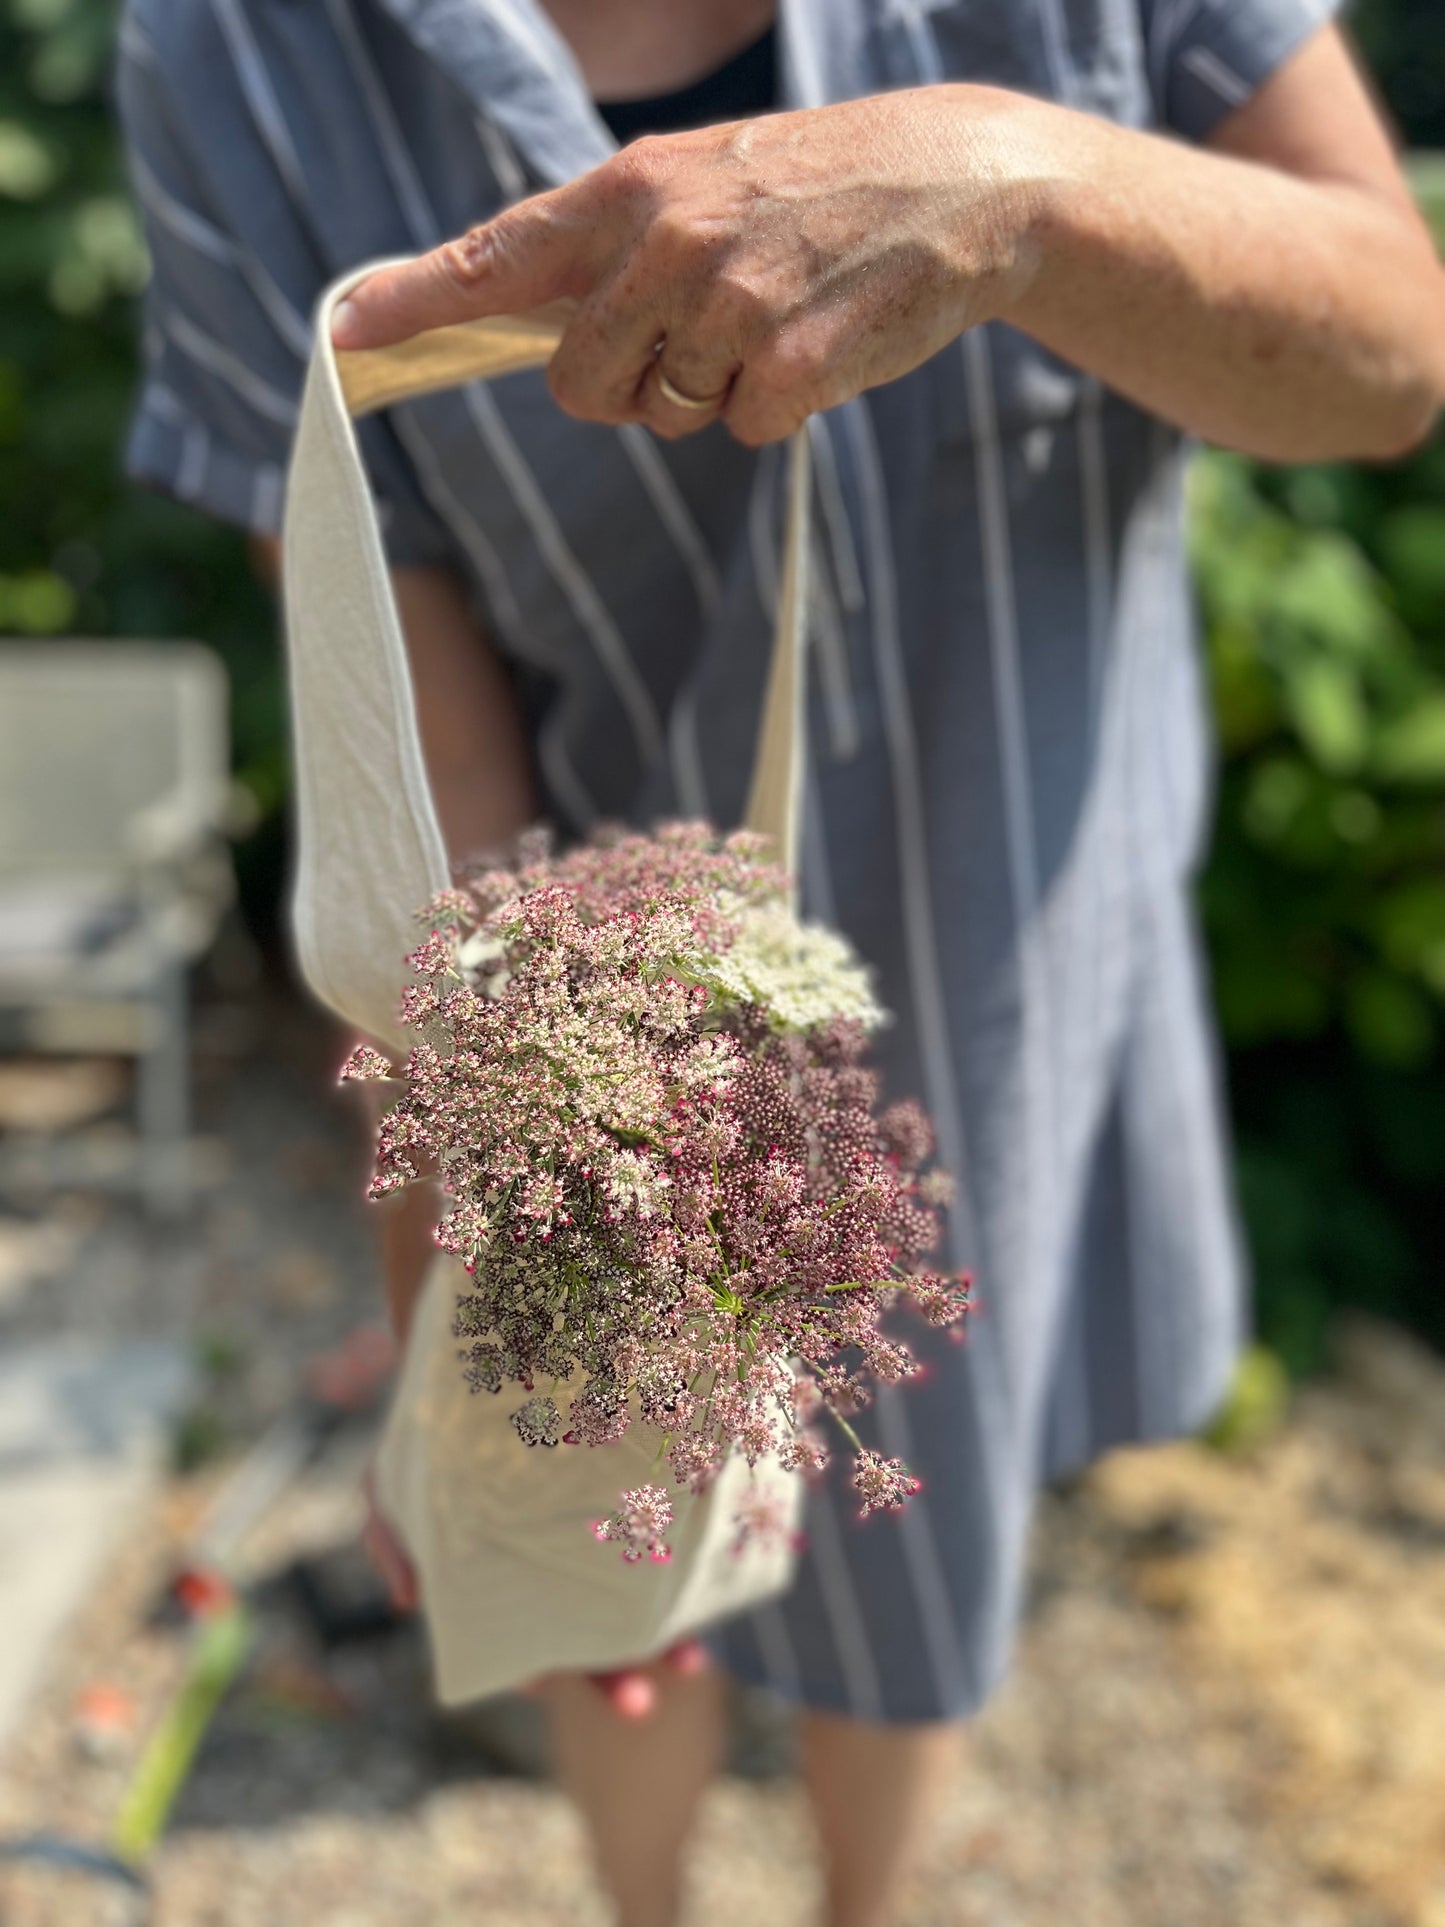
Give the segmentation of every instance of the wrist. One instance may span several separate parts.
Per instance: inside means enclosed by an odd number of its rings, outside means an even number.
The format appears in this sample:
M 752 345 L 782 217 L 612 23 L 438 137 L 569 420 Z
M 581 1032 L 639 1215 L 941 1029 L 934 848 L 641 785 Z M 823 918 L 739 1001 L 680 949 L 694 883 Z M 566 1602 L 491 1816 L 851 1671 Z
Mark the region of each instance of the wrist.
M 963 85 L 946 89 L 963 145 L 959 163 L 968 194 L 954 214 L 954 266 L 968 310 L 968 326 L 995 319 L 1021 326 L 1032 303 L 1047 298 L 1048 284 L 1066 255 L 1084 171 L 1079 150 L 1087 141 L 1090 124 L 1084 117 L 1044 102 L 997 88 Z

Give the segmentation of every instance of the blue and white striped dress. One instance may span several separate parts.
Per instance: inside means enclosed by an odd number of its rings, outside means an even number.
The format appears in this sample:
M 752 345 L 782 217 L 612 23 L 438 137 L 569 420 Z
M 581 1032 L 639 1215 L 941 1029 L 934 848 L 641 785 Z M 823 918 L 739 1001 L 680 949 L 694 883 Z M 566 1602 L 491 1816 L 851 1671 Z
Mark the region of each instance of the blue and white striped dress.
M 1031 1500 L 1039 1482 L 1113 1445 L 1193 1428 L 1219 1398 L 1240 1339 L 1242 1282 L 1189 888 L 1207 806 L 1209 756 L 1182 543 L 1182 439 L 1006 326 L 975 330 L 910 376 L 816 420 L 818 532 L 804 888 L 809 910 L 852 935 L 897 1017 L 882 1046 L 891 1090 L 926 1102 L 959 1185 L 951 1255 L 978 1275 L 979 1311 L 965 1346 L 919 1332 L 927 1376 L 881 1395 L 867 1426 L 925 1479 L 908 1511 L 859 1524 L 844 1489 L 819 1491 L 796 1592 L 720 1638 L 729 1665 L 811 1705 L 874 1720 L 929 1720 L 975 1708 L 1002 1673 L 1016 1617 Z M 274 533 L 314 298 L 336 273 L 364 258 L 424 248 L 605 158 L 612 145 L 568 53 L 535 0 L 130 0 L 120 36 L 120 100 L 155 268 L 130 470 L 223 518 Z M 458 570 L 527 689 L 550 806 L 564 824 L 682 812 L 734 820 L 743 802 L 778 570 L 781 461 L 711 432 L 675 445 L 562 418 L 536 375 L 399 406 L 365 432 L 394 557 Z M 987 81 L 1200 140 L 1324 19 L 1328 0 L 781 0 L 784 102 L 803 106 L 942 79 Z

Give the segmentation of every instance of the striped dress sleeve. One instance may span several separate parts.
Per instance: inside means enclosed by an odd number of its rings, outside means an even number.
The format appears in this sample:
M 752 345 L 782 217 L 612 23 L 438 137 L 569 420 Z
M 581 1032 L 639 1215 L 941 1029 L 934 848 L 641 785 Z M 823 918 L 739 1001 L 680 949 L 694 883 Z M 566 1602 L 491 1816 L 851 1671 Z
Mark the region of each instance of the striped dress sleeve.
M 1159 122 L 1190 140 L 1201 142 L 1338 11 L 1339 0 L 1141 0 L 1151 88 Z
M 184 71 L 197 53 L 182 36 L 158 31 L 143 9 L 131 6 L 123 20 L 117 49 L 116 98 L 132 184 L 152 267 L 143 303 L 143 373 L 124 456 L 128 475 L 252 533 L 279 534 L 285 472 L 309 347 L 312 308 L 329 276 L 307 235 L 243 232 L 243 209 L 226 206 L 216 181 L 245 181 L 248 155 L 230 152 L 223 171 L 208 168 L 202 129 L 209 91 L 226 84 L 222 63 L 206 61 L 203 74 Z M 370 423 L 363 439 L 380 502 L 389 555 L 397 563 L 444 561 L 450 544 L 429 513 L 388 429 Z M 253 177 L 259 188 L 267 162 L 257 151 Z

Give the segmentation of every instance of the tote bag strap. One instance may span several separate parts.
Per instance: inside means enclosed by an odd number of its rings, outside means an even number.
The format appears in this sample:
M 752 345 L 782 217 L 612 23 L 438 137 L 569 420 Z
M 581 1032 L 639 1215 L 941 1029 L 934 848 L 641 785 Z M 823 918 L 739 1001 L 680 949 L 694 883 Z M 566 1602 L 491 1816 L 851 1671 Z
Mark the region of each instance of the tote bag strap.
M 282 538 L 298 844 L 292 908 L 299 963 L 311 990 L 346 1021 L 387 1045 L 404 1041 L 398 1017 L 402 957 L 416 944 L 415 910 L 450 881 L 446 851 L 426 776 L 408 660 L 372 497 L 353 425 L 354 420 L 403 399 L 548 363 L 566 322 L 558 309 L 445 327 L 383 350 L 336 353 L 329 340 L 332 309 L 349 289 L 384 262 L 349 272 L 322 297 L 288 478 Z M 803 715 L 810 488 L 806 429 L 791 443 L 785 542 L 774 641 L 744 824 L 770 839 L 783 866 L 796 873 L 803 778 Z

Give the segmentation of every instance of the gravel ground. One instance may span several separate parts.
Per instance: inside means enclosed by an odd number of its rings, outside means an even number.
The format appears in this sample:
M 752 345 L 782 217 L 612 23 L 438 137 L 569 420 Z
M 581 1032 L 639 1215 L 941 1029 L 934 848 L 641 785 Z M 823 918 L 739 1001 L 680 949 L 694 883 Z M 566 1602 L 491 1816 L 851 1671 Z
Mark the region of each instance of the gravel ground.
M 1336 1374 L 1302 1396 L 1286 1426 L 1248 1455 L 1225 1457 L 1192 1444 L 1115 1456 L 1040 1508 L 1029 1614 L 1012 1679 L 968 1735 L 906 1919 L 919 1927 L 1445 1927 L 1445 1368 L 1399 1336 L 1363 1324 L 1341 1332 Z M 258 1638 L 250 1668 L 213 1725 L 154 1863 L 157 1927 L 601 1926 L 605 1918 L 571 1814 L 544 1781 L 508 1772 L 467 1723 L 438 1721 L 426 1708 L 424 1661 L 414 1629 L 322 1652 L 283 1573 L 303 1555 L 347 1598 L 367 1587 L 353 1547 L 364 1427 L 345 1427 L 246 1546 L 246 1575 L 256 1589 Z M 229 1146 L 229 1170 L 188 1234 L 156 1237 L 125 1209 L 73 1200 L 0 1225 L 0 1331 L 190 1329 L 210 1366 L 210 1390 L 187 1430 L 188 1450 L 239 1446 L 291 1396 L 307 1358 L 375 1308 L 375 1273 L 355 1198 L 361 1167 L 343 1110 L 322 1088 L 335 1040 L 284 1004 L 255 1029 L 260 1048 L 202 1063 L 203 1122 Z M 79 1619 L 0 1773 L 0 1836 L 43 1826 L 101 1840 L 146 1732 L 179 1674 L 181 1639 L 153 1613 L 173 1560 L 224 1471 L 227 1457 L 171 1479 Z M 816 1898 L 805 1811 L 786 1772 L 724 1780 L 710 1799 L 695 1852 L 692 1921 L 787 1927 L 809 1920 Z M 100 1927 L 111 1899 L 91 1883 L 14 1869 L 0 1872 L 0 1927 Z M 76 1696 L 99 1680 L 128 1695 L 135 1721 L 99 1759 L 76 1743 Z M 753 1708 L 748 1724 L 776 1756 L 779 1719 Z

